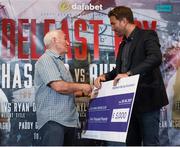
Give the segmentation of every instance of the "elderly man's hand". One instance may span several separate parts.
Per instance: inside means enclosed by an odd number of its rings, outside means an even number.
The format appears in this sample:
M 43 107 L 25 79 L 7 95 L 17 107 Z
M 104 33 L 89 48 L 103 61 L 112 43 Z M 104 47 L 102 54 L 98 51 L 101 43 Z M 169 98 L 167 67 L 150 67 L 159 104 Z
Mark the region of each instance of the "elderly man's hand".
M 89 84 L 84 84 L 80 85 L 82 86 L 82 91 L 84 94 L 85 95 L 89 96 L 91 94 L 92 90 L 93 87 Z

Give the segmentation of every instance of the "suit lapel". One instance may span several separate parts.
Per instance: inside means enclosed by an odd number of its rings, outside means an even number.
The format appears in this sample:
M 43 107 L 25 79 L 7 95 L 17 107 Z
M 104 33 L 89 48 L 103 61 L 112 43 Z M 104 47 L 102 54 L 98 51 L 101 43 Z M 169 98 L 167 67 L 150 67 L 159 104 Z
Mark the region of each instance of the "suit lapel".
M 123 46 L 125 45 L 125 41 L 122 41 L 120 45 L 119 46 L 118 54 L 117 55 L 116 62 L 117 74 L 120 73 L 121 69 L 121 62 L 122 54 Z
M 142 36 L 142 34 L 140 33 L 142 33 L 141 29 L 137 28 L 137 30 L 134 35 L 132 42 L 130 46 L 129 54 L 128 59 L 127 69 L 129 70 L 130 66 L 132 62 L 132 55 L 134 51 L 137 46 L 138 42 Z

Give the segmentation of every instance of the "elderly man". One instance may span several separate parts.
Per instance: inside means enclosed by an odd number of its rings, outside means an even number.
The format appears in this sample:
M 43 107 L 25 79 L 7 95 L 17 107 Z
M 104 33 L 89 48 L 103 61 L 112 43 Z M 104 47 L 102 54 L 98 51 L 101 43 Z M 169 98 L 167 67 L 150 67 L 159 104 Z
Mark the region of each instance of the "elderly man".
M 75 135 L 75 129 L 78 124 L 78 113 L 74 102 L 75 100 L 74 93 L 81 91 L 86 95 L 90 94 L 92 90 L 90 85 L 86 84 L 74 83 L 71 75 L 64 65 L 62 61 L 62 56 L 66 55 L 69 44 L 66 39 L 66 35 L 60 30 L 54 30 L 47 33 L 44 38 L 44 43 L 47 49 L 45 53 L 40 57 L 35 66 L 35 78 L 34 80 L 36 93 L 35 97 L 35 101 L 37 109 L 37 120 L 40 134 L 41 138 L 41 145 L 54 145 L 58 146 L 67 145 L 74 145 Z

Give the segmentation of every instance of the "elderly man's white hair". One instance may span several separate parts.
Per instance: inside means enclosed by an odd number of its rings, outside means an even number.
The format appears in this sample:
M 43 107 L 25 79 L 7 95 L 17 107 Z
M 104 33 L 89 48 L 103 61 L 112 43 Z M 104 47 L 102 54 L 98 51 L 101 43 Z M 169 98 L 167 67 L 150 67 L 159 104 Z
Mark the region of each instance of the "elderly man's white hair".
M 50 47 L 51 43 L 52 43 L 52 39 L 55 38 L 57 38 L 58 33 L 63 33 L 63 31 L 59 30 L 52 30 L 47 33 L 46 34 L 44 37 L 44 44 L 47 48 Z

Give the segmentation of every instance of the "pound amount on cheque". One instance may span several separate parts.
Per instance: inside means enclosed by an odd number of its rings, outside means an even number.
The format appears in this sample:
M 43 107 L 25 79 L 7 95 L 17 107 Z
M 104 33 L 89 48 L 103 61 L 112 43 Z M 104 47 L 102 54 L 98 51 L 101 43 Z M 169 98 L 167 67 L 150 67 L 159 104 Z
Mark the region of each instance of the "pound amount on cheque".
M 123 108 L 119 109 L 113 109 L 111 120 L 111 122 L 127 122 L 128 117 L 129 113 L 129 108 Z

